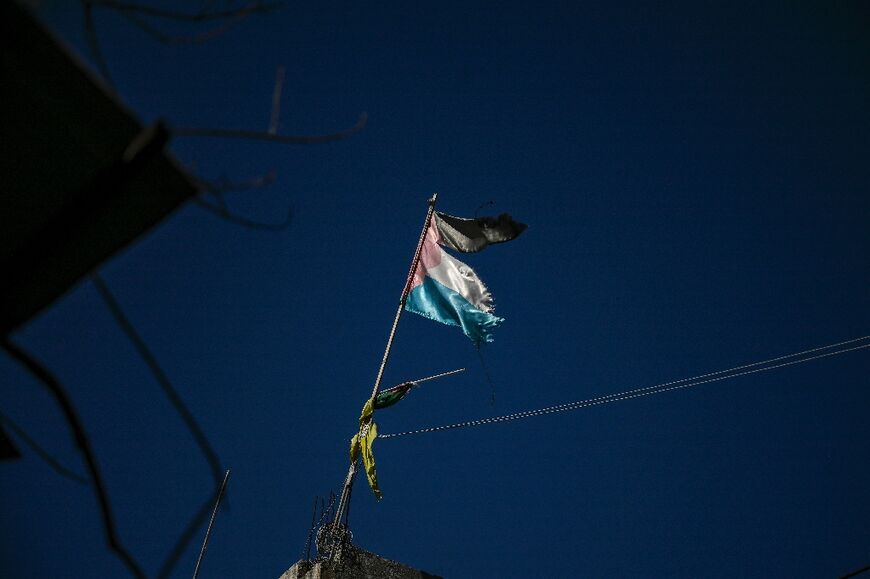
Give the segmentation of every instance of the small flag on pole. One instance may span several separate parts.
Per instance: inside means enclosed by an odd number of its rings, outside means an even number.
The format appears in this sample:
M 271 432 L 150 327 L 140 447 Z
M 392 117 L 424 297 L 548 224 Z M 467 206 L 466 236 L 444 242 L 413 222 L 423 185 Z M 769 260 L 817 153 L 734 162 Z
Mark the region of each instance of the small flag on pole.
M 372 420 L 373 414 L 374 399 L 369 399 L 364 405 L 359 420 L 360 432 L 351 439 L 350 448 L 350 461 L 352 465 L 359 459 L 361 454 L 369 486 L 379 501 L 382 497 L 377 478 L 376 465 L 372 446 L 378 435 L 376 423 Z
M 374 401 L 373 408 L 379 410 L 392 406 L 404 398 L 407 393 L 417 384 L 413 382 L 407 382 L 379 392 Z
M 527 225 L 514 221 L 507 213 L 495 218 L 464 219 L 436 212 L 425 235 L 420 259 L 404 309 L 445 324 L 459 326 L 476 345 L 493 340 L 492 330 L 504 320 L 493 314 L 493 302 L 490 292 L 472 269 L 446 252 L 441 246 L 465 253 L 478 252 L 492 244 L 513 240 L 526 229 Z
M 526 229 L 527 225 L 514 221 L 509 214 L 503 214 L 495 218 L 487 217 L 469 219 L 451 216 L 440 212 L 436 212 L 433 220 L 441 236 L 440 244 L 463 253 L 471 253 L 480 251 L 489 245 L 509 241 L 517 237 Z

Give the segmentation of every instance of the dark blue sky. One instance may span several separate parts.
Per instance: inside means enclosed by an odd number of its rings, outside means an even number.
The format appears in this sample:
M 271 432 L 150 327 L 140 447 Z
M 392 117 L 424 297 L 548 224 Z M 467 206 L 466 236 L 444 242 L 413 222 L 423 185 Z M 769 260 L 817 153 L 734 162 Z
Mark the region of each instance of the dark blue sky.
M 402 320 L 385 385 L 465 365 L 468 373 L 426 386 L 377 416 L 381 432 L 394 432 L 523 410 L 661 383 L 870 334 L 870 144 L 868 10 L 865 4 L 648 2 L 435 4 L 425 7 L 334 2 L 290 4 L 269 16 L 253 15 L 210 43 L 165 47 L 113 12 L 95 9 L 97 27 L 120 98 L 147 123 L 162 117 L 175 125 L 267 129 L 276 66 L 287 66 L 281 121 L 283 134 L 330 133 L 369 113 L 366 129 L 347 141 L 310 147 L 180 137 L 170 145 L 180 162 L 200 177 L 242 179 L 275 170 L 275 185 L 226 197 L 234 212 L 277 223 L 291 206 L 293 224 L 277 234 L 233 226 L 190 204 L 102 267 L 102 274 L 200 422 L 232 475 L 229 508 L 219 518 L 201 577 L 275 577 L 301 557 L 315 496 L 338 490 L 347 469 L 347 443 L 371 387 L 431 192 L 439 191 L 442 211 L 469 217 L 487 200 L 530 226 L 520 239 L 465 258 L 491 289 L 505 322 L 483 353 L 496 397 L 472 345 L 459 331 L 408 314 Z M 360 480 L 350 513 L 354 538 L 364 548 L 445 577 L 833 577 L 870 563 L 869 353 L 865 350 L 777 371 L 541 418 L 375 443 L 384 501 L 377 504 Z M 82 283 L 14 337 L 51 367 L 70 392 L 99 456 L 123 540 L 152 576 L 187 520 L 212 489 L 209 470 L 187 431 L 89 283 Z M 24 460 L 0 465 L 0 566 L 4 577 L 124 577 L 126 570 L 106 549 L 93 492 L 56 475 L 24 447 Z M 84 469 L 60 414 L 38 383 L 4 357 L 2 410 L 74 470 Z M 89 63 L 78 4 L 43 1 L 39 16 Z M 191 576 L 197 548 L 192 546 L 174 576 Z

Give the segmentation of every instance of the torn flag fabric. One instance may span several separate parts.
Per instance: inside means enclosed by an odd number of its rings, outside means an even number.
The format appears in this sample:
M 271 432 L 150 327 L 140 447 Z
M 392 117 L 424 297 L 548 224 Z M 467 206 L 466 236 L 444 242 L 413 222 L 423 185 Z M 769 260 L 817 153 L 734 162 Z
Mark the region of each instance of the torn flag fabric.
M 380 392 L 377 395 L 374 402 L 374 409 L 383 409 L 392 406 L 401 400 L 412 388 L 416 386 L 416 382 L 406 382 L 401 384 Z
M 517 237 L 526 229 L 527 225 L 513 220 L 509 214 L 503 214 L 496 217 L 487 217 L 467 219 L 436 212 L 434 219 L 441 238 L 440 245 L 465 253 L 477 252 L 492 244 L 507 242 Z
M 375 461 L 372 446 L 378 435 L 377 426 L 373 419 L 374 399 L 368 399 L 363 408 L 359 420 L 360 432 L 351 439 L 350 448 L 350 460 L 353 465 L 361 455 L 367 478 L 370 487 L 378 501 L 383 497 L 378 484 Z
M 371 422 L 362 432 L 354 436 L 351 441 L 350 455 L 351 463 L 355 463 L 361 454 L 369 485 L 377 500 L 382 499 L 382 493 L 379 487 L 376 470 L 375 460 L 372 447 L 374 441 L 378 435 L 376 423 Z
M 425 235 L 419 261 L 405 305 L 405 309 L 442 323 L 461 327 L 463 331 L 476 345 L 493 340 L 492 330 L 504 320 L 493 314 L 493 304 L 490 292 L 472 269 L 446 252 L 442 246 L 468 253 L 479 251 L 490 244 L 508 241 L 522 233 L 526 226 L 512 220 L 507 214 L 496 218 L 463 219 L 436 212 Z

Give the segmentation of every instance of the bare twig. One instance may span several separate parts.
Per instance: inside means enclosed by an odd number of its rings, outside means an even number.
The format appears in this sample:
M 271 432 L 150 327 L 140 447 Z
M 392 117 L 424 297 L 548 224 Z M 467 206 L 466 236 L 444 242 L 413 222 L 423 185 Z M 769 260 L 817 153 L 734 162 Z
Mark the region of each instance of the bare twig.
M 214 490 L 206 501 L 193 516 L 180 535 L 160 569 L 158 577 L 167 577 L 174 567 L 195 533 L 207 516 L 214 498 L 218 494 L 222 479 L 220 461 L 205 435 L 152 353 L 125 314 L 105 282 L 98 274 L 94 273 L 91 278 L 96 288 L 119 325 L 134 345 L 182 419 L 208 462 L 214 481 Z
M 98 292 L 122 330 L 128 337 L 148 367 L 188 429 L 208 462 L 216 488 L 220 485 L 222 478 L 222 470 L 219 458 L 198 423 L 157 361 L 155 357 L 121 308 L 115 297 L 99 274 L 94 272 L 91 279 Z
M 216 200 L 214 204 L 200 197 L 196 197 L 192 199 L 195 204 L 203 209 L 212 213 L 231 223 L 252 229 L 267 231 L 280 231 L 289 227 L 292 217 L 292 208 L 288 207 L 286 219 L 279 223 L 263 223 L 234 214 L 229 208 L 224 197 L 224 193 L 244 191 L 262 188 L 271 185 L 277 177 L 274 170 L 268 173 L 245 181 L 235 182 L 223 179 L 212 181 L 194 176 L 194 182 L 200 190 L 211 195 Z
M 91 3 L 86 0 L 82 0 L 82 4 L 84 19 L 84 25 L 89 49 L 99 71 L 106 83 L 110 86 L 114 86 L 107 62 L 101 48 L 93 17 Z
M 216 3 L 215 0 L 204 0 L 201 6 L 199 11 L 200 13 L 210 11 L 212 6 Z
M 332 134 L 308 136 L 284 136 L 275 134 L 272 130 L 277 128 L 280 96 L 280 88 L 283 82 L 283 68 L 281 66 L 273 95 L 273 106 L 272 121 L 268 132 L 226 129 L 190 128 L 175 128 L 171 130 L 174 136 L 188 136 L 264 140 L 285 144 L 294 144 L 305 145 L 322 143 L 344 139 L 361 130 L 367 122 L 367 113 L 363 112 L 354 126 Z M 292 220 L 292 209 L 288 208 L 287 217 L 281 223 L 265 223 L 252 220 L 232 213 L 227 206 L 221 194 L 229 190 L 240 190 L 257 188 L 270 184 L 274 179 L 274 172 L 263 177 L 241 183 L 215 183 L 202 179 L 197 180 L 200 189 L 213 194 L 218 204 L 213 204 L 200 197 L 193 198 L 193 202 L 202 208 L 215 214 L 229 222 L 251 229 L 266 231 L 280 231 L 288 228 Z
M 866 566 L 843 575 L 840 579 L 848 579 L 856 576 L 865 572 L 870 571 L 870 565 Z
M 272 111 L 268 131 L 269 134 L 277 134 L 279 124 L 281 97 L 285 75 L 285 67 L 281 65 L 277 67 L 275 84 L 272 97 Z
M 241 12 L 236 16 L 228 20 L 224 23 L 211 29 L 196 34 L 188 35 L 176 35 L 168 34 L 150 24 L 134 12 L 128 11 L 120 12 L 125 18 L 144 32 L 159 42 L 172 46 L 203 43 L 211 40 L 225 33 L 248 16 L 251 12 Z
M 210 11 L 212 6 L 217 2 L 214 0 L 204 0 L 204 1 L 201 6 L 199 12 L 201 13 Z
M 109 548 L 118 555 L 132 575 L 138 578 L 145 579 L 145 575 L 137 562 L 122 544 L 117 535 L 111 509 L 111 505 L 100 474 L 96 459 L 90 447 L 89 441 L 81 423 L 68 397 L 57 379 L 37 360 L 17 345 L 4 338 L 1 346 L 14 359 L 23 366 L 38 380 L 44 385 L 55 398 L 74 437 L 76 444 L 84 458 L 100 509 L 104 529 Z
M 262 140 L 285 144 L 308 145 L 330 142 L 345 139 L 362 130 L 366 124 L 368 116 L 364 111 L 352 127 L 330 134 L 306 136 L 286 136 L 257 131 L 233 129 L 184 127 L 175 127 L 170 129 L 173 136 L 187 137 L 231 138 L 253 140 Z
M 277 173 L 273 170 L 265 174 L 261 175 L 242 181 L 230 181 L 222 177 L 217 180 L 210 180 L 199 177 L 193 177 L 194 182 L 198 189 L 202 191 L 214 194 L 221 194 L 225 193 L 247 191 L 266 187 L 274 183 Z
M 0 422 L 6 426 L 11 430 L 52 469 L 60 475 L 73 481 L 79 484 L 88 485 L 88 480 L 84 477 L 63 466 L 60 462 L 44 449 L 17 424 L 13 420 L 7 416 L 0 414 Z
M 212 507 L 212 505 L 217 496 L 218 491 L 216 488 L 213 493 L 210 493 L 208 498 L 200 507 L 182 531 L 160 568 L 157 575 L 157 579 L 164 579 L 168 577 L 174 568 L 182 554 L 183 554 L 197 529 L 204 523 Z
M 201 22 L 236 18 L 241 14 L 247 14 L 255 12 L 262 13 L 273 11 L 284 4 L 277 2 L 268 3 L 259 1 L 252 2 L 242 7 L 223 10 L 209 11 L 202 11 L 195 13 L 190 13 L 118 0 L 83 0 L 87 5 L 114 10 L 119 12 L 136 13 L 148 16 L 186 22 Z
M 220 192 L 212 192 L 211 195 L 216 201 L 218 204 L 218 209 L 227 214 L 231 213 L 224 194 Z
M 206 501 L 193 516 L 179 537 L 160 569 L 159 577 L 167 577 L 184 551 L 196 531 L 205 519 L 221 484 L 221 471 L 220 460 L 200 427 L 150 350 L 125 314 L 117 300 L 98 273 L 91 274 L 91 280 L 119 325 L 147 365 L 185 424 L 208 462 L 214 481 L 214 490 Z
M 13 441 L 2 427 L 2 422 L 0 422 L 0 460 L 16 460 L 21 458 L 21 455 Z
M 101 75 L 110 86 L 114 86 L 107 62 L 103 53 L 93 18 L 93 7 L 108 9 L 121 13 L 137 26 L 160 42 L 173 45 L 205 42 L 219 36 L 252 13 L 266 13 L 279 8 L 283 4 L 262 2 L 258 0 L 241 7 L 223 10 L 209 11 L 206 6 L 198 13 L 189 13 L 117 0 L 80 0 L 83 9 L 85 30 L 90 52 Z M 220 20 L 229 20 L 217 28 L 189 36 L 176 36 L 165 33 L 143 20 L 140 15 L 183 22 L 193 23 Z
M 292 208 L 289 208 L 286 217 L 282 222 L 276 223 L 265 223 L 252 220 L 235 214 L 229 211 L 225 204 L 219 205 L 214 205 L 199 197 L 195 197 L 191 200 L 202 208 L 217 215 L 227 221 L 253 230 L 272 231 L 281 231 L 287 229 L 292 221 Z M 218 195 L 218 199 L 222 202 L 223 198 Z

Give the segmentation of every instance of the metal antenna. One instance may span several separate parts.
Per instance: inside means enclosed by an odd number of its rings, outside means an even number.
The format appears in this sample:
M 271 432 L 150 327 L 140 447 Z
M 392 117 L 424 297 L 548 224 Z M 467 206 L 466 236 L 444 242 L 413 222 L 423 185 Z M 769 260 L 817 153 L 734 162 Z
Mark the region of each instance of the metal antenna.
M 230 474 L 230 470 L 228 469 L 225 474 L 216 499 L 215 504 L 209 523 L 202 547 L 201 548 L 196 564 L 193 576 L 193 579 L 197 579 L 202 561 L 208 544 L 213 527 L 227 484 Z

